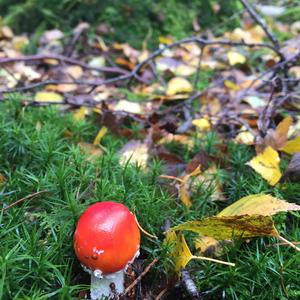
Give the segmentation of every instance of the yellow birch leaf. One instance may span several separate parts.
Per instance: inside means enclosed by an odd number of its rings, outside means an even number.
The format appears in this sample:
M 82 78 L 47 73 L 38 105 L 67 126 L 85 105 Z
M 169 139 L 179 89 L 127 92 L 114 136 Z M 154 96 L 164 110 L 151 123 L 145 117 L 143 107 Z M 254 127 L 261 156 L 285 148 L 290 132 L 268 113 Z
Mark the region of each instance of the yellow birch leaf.
M 294 139 L 290 141 L 287 142 L 280 150 L 285 152 L 289 154 L 293 154 L 297 152 L 300 152 L 300 136 L 299 136 Z
M 205 118 L 199 118 L 201 119 L 196 119 L 192 121 L 192 124 L 198 128 L 202 131 L 206 131 L 210 129 L 210 125 L 209 121 Z
M 87 110 L 85 107 L 82 107 L 76 111 L 73 115 L 73 118 L 77 121 L 81 121 L 85 119 L 85 117 Z
M 220 256 L 224 254 L 225 250 L 224 246 L 233 243 L 229 240 L 223 241 L 219 241 L 209 236 L 198 236 L 194 241 L 195 249 L 199 252 L 206 256 Z
M 225 87 L 226 87 L 231 90 L 238 91 L 240 90 L 240 87 L 232 81 L 230 80 L 225 80 L 224 83 Z
M 278 199 L 270 195 L 260 194 L 255 194 L 244 197 L 230 205 L 220 212 L 217 216 L 226 216 L 249 215 L 257 215 L 270 216 L 275 214 L 279 212 L 284 212 L 292 210 L 300 210 L 300 206 L 293 203 L 289 203 L 283 200 Z
M 279 167 L 280 159 L 277 151 L 275 151 L 272 147 L 268 146 L 263 152 L 259 154 L 247 163 L 247 165 L 251 166 L 253 169 L 265 179 L 267 180 L 270 185 L 274 186 L 280 179 L 282 175 L 280 170 Z
M 173 95 L 175 95 L 179 93 L 188 93 L 192 92 L 193 88 L 191 83 L 186 79 L 181 77 L 174 77 L 168 82 L 166 94 L 170 96 Z
M 37 92 L 35 95 L 34 100 L 37 102 L 61 102 L 63 99 L 62 95 L 59 94 L 54 92 Z
M 169 244 L 173 247 L 171 252 L 171 256 L 175 264 L 175 270 L 176 272 L 180 272 L 180 270 L 186 266 L 193 257 L 193 256 L 189 248 L 183 235 L 182 234 L 178 234 L 178 235 L 173 231 L 169 231 L 166 235 L 166 243 Z
M 289 116 L 285 118 L 277 125 L 276 130 L 276 134 L 278 137 L 282 137 L 282 135 L 285 139 L 287 138 L 289 129 L 292 124 L 293 121 L 291 117 Z
M 107 131 L 107 127 L 103 126 L 98 132 L 93 142 L 93 145 L 97 146 L 98 145 L 99 145 L 102 138 L 103 138 Z
M 230 51 L 227 53 L 227 57 L 230 65 L 232 66 L 238 64 L 242 64 L 246 62 L 246 60 L 245 56 L 244 56 L 238 52 L 234 51 Z
M 185 230 L 194 232 L 204 236 L 209 236 L 214 238 L 218 240 L 224 240 L 231 239 L 235 236 L 245 238 L 265 236 L 277 236 L 279 235 L 276 229 L 270 216 L 254 215 L 251 216 L 247 215 L 241 216 L 219 216 L 209 217 L 201 220 L 191 221 L 186 222 L 176 226 L 169 229 L 171 231 L 181 231 Z

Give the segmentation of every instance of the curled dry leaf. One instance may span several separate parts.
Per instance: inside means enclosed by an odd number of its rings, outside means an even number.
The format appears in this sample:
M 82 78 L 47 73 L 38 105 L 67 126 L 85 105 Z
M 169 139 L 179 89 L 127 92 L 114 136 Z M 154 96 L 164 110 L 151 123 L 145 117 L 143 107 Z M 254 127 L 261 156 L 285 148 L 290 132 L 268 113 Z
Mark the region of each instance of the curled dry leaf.
M 275 214 L 279 212 L 284 212 L 289 211 L 300 210 L 300 206 L 293 203 L 289 203 L 285 201 L 271 196 L 272 195 L 258 194 L 253 194 L 255 195 L 250 195 L 240 199 L 220 212 L 217 216 L 226 216 L 249 215 L 257 215 L 270 216 Z
M 119 161 L 122 166 L 126 165 L 128 162 L 132 164 L 136 164 L 142 168 L 144 169 L 146 168 L 149 155 L 149 148 L 147 144 L 137 140 L 131 140 L 123 146 L 123 148 L 119 151 L 120 159 Z
M 267 180 L 269 184 L 273 186 L 274 185 L 280 180 L 281 176 L 281 172 L 279 167 L 280 159 L 277 151 L 275 151 L 272 147 L 268 146 L 263 152 L 259 154 L 247 163 L 252 168 L 265 179 Z

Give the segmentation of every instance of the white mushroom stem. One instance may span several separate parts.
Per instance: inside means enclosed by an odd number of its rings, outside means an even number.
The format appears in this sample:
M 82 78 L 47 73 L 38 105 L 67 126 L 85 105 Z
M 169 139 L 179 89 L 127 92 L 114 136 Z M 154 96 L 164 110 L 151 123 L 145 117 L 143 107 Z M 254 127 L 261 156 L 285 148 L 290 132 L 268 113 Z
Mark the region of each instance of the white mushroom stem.
M 124 270 L 119 271 L 115 273 L 105 275 L 104 276 L 100 270 L 95 270 L 95 271 L 91 273 L 91 299 L 94 300 L 99 300 L 109 298 L 113 298 L 116 293 L 118 295 L 124 292 Z

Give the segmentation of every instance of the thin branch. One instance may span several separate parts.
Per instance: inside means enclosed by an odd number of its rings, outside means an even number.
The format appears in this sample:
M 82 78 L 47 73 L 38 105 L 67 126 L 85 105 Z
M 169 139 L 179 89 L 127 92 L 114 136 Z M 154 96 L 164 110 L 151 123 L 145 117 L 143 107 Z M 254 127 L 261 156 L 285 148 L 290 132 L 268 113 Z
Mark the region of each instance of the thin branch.
M 5 211 L 25 201 L 29 199 L 31 199 L 43 193 L 44 193 L 48 192 L 45 190 L 43 191 L 35 192 L 35 193 L 28 195 L 27 196 L 20 199 L 7 206 L 2 209 L 2 211 Z
M 129 72 L 120 68 L 114 67 L 94 67 L 84 63 L 80 61 L 63 55 L 55 54 L 35 54 L 37 55 L 33 55 L 14 57 L 0 58 L 0 65 L 10 63 L 18 62 L 22 62 L 43 61 L 48 59 L 57 60 L 61 62 L 64 62 L 69 64 L 81 66 L 82 68 L 95 71 L 107 73 L 113 73 L 122 74 L 124 75 L 129 73 Z
M 158 259 L 153 259 L 153 260 L 144 270 L 134 281 L 130 284 L 120 296 L 123 297 L 138 284 L 147 273 L 148 273 L 155 263 L 157 263 Z
M 281 48 L 277 39 L 269 30 L 266 24 L 265 20 L 264 20 L 259 16 L 251 5 L 248 1 L 249 0 L 240 0 L 243 5 L 246 9 L 255 22 L 259 24 L 259 26 L 263 29 L 267 36 L 273 44 L 277 50 L 278 49 Z M 284 57 L 280 52 L 280 56 L 283 60 L 284 58 Z

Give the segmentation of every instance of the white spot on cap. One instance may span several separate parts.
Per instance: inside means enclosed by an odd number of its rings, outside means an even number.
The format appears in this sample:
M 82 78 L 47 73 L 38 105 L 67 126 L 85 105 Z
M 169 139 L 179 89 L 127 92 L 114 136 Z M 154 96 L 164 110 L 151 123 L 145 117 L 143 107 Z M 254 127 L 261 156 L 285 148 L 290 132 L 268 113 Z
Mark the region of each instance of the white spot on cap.
M 97 249 L 95 246 L 93 249 L 93 252 L 99 255 L 103 254 L 104 252 L 105 251 L 101 249 Z
M 95 271 L 94 269 L 93 275 L 97 278 L 101 278 L 99 279 L 103 278 L 103 274 L 102 276 L 103 272 L 101 270 L 97 269 Z

